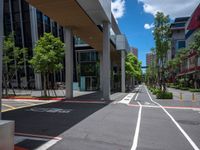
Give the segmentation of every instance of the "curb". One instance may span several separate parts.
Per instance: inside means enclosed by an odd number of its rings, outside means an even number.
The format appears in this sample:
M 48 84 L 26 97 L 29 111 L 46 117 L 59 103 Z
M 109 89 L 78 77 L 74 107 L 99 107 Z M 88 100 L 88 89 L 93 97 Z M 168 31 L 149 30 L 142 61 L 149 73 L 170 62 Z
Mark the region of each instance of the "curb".
M 3 99 L 7 99 L 20 100 L 50 100 L 61 101 L 66 99 L 64 98 L 55 98 L 57 97 L 53 98 L 41 98 L 37 97 L 39 98 L 35 97 L 31 97 L 33 98 L 29 97 L 25 98 L 26 97 L 3 97 Z

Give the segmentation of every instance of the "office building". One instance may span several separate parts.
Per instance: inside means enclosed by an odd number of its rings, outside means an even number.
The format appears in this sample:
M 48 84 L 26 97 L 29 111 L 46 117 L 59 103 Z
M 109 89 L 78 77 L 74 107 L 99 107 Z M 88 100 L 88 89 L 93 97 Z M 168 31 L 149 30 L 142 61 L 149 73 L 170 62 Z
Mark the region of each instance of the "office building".
M 95 1 L 96 4 L 102 4 L 100 5 L 92 5 L 98 8 L 98 13 L 103 16 L 99 16 L 96 14 L 92 14 L 81 1 L 77 2 L 72 2 L 68 5 L 69 2 L 65 2 L 66 7 L 65 9 L 61 7 L 61 2 L 49 1 L 49 4 L 44 4 L 41 0 L 41 5 L 37 5 L 36 1 L 30 1 L 31 4 L 24 0 L 4 0 L 4 35 L 6 36 L 13 32 L 15 33 L 15 40 L 16 46 L 28 48 L 28 58 L 30 59 L 34 54 L 33 49 L 36 42 L 45 32 L 52 32 L 54 36 L 59 37 L 66 44 L 65 32 L 66 33 L 63 26 L 71 26 L 75 28 L 73 31 L 72 46 L 73 51 L 70 53 L 71 57 L 66 56 L 68 59 L 73 61 L 73 65 L 68 65 L 72 62 L 67 63 L 63 59 L 64 67 L 62 70 L 51 75 L 50 80 L 57 82 L 73 82 L 73 88 L 83 90 L 99 90 L 103 85 L 101 67 L 104 66 L 112 72 L 111 74 L 115 76 L 121 76 L 119 75 L 126 71 L 121 69 L 121 60 L 126 59 L 122 56 L 125 50 L 129 50 L 127 41 L 125 35 L 122 35 L 114 18 L 109 7 L 112 3 L 110 2 Z M 42 79 L 41 75 L 35 73 L 27 61 L 21 68 L 21 69 L 16 72 L 11 85 L 16 88 L 21 88 L 42 89 Z M 104 43 L 105 39 L 103 36 L 104 30 L 108 30 L 111 35 L 104 35 L 108 36 L 111 56 L 111 68 L 106 64 L 103 65 L 102 59 L 109 61 L 109 57 L 103 55 L 102 51 L 108 43 Z M 121 78 L 115 77 L 111 77 L 111 89 L 122 88 L 122 78 L 124 79 L 125 75 Z M 61 8 L 56 12 L 46 5 L 50 5 L 54 3 L 55 8 Z M 107 28 L 103 26 L 105 22 L 111 22 L 112 19 L 112 23 Z M 104 77 L 110 79 L 109 71 L 107 71 Z M 71 70 L 73 74 L 68 77 L 66 72 Z M 124 42 L 125 48 L 123 46 L 119 47 L 121 44 L 116 45 L 116 43 L 121 43 Z M 110 86 L 106 86 L 105 90 L 109 91 Z M 74 16 L 73 12 L 81 14 Z M 63 10 L 67 14 L 61 14 Z M 47 6 L 48 10 L 43 8 Z M 118 40 L 123 42 L 115 42 Z M 64 68 L 71 68 L 67 70 Z M 83 22 L 79 24 L 81 22 L 81 18 Z
M 156 61 L 156 55 L 151 52 L 149 53 L 147 53 L 146 56 L 146 65 L 149 66 L 154 62 Z

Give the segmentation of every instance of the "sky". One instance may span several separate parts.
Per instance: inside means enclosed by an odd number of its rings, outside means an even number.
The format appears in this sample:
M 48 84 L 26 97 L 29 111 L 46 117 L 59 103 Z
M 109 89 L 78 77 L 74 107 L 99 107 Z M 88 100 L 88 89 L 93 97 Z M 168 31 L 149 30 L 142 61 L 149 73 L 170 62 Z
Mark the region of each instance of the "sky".
M 190 16 L 193 12 L 200 2 L 200 0 L 112 0 L 112 11 L 117 21 L 120 28 L 121 32 L 125 34 L 128 40 L 130 46 L 138 48 L 138 57 L 141 62 L 142 60 L 142 65 L 145 66 L 146 64 L 146 53 L 150 52 L 150 48 L 155 47 L 154 45 L 154 41 L 152 33 L 154 25 L 153 26 L 154 19 L 154 15 L 159 11 L 163 12 L 165 15 L 169 15 L 171 20 L 172 20 L 177 17 L 181 17 Z

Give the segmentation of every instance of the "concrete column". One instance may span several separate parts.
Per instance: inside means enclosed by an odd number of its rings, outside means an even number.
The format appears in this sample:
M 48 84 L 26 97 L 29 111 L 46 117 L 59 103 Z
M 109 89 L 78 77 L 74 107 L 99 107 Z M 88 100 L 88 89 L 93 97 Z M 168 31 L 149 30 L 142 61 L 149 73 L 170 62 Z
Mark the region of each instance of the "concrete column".
M 36 41 L 37 43 L 38 37 L 38 33 L 37 22 L 36 24 L 37 19 L 36 8 L 35 8 L 30 5 L 29 4 L 30 16 L 31 31 L 32 39 L 32 45 L 33 49 L 35 46 Z M 43 89 L 42 88 L 42 83 L 41 74 L 39 73 L 35 73 L 35 88 L 39 90 Z M 34 51 L 33 54 L 34 56 Z
M 15 125 L 14 121 L 6 121 L 0 120 L 0 149 L 3 150 L 14 150 L 14 131 Z
M 3 53 L 3 42 L 4 32 L 3 28 L 4 26 L 3 19 L 3 11 L 4 13 L 3 8 L 3 1 L 5 0 L 0 0 L 0 121 L 1 119 L 1 106 L 2 92 L 2 67 Z
M 121 51 L 121 92 L 125 92 L 125 51 Z
M 103 91 L 103 53 L 101 52 L 99 52 L 100 66 L 100 91 Z
M 111 72 L 110 67 L 110 23 L 108 22 L 103 22 L 103 98 L 106 100 L 110 100 L 110 70 Z
M 64 35 L 65 51 L 65 66 L 66 78 L 65 76 L 66 82 L 65 80 L 66 84 L 66 99 L 74 98 L 73 97 L 73 37 L 72 30 L 67 28 L 64 28 Z

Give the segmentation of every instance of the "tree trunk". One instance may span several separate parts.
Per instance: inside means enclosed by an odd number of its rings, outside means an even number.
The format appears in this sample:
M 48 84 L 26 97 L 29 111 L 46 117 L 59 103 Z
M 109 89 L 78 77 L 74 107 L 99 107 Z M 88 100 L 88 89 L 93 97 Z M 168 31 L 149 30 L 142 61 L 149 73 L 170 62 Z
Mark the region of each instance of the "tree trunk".
M 196 90 L 197 88 L 197 78 L 195 72 L 194 75 L 195 73 L 194 77 L 195 75 L 194 80 L 194 86 Z
M 43 76 L 44 76 L 43 84 L 44 90 L 44 96 L 47 96 L 47 92 L 46 81 L 46 74 L 45 72 Z
M 5 78 L 5 94 L 7 97 L 8 93 L 8 64 L 6 62 L 5 66 L 6 64 L 5 68 L 6 72 L 5 70 L 6 73 Z

